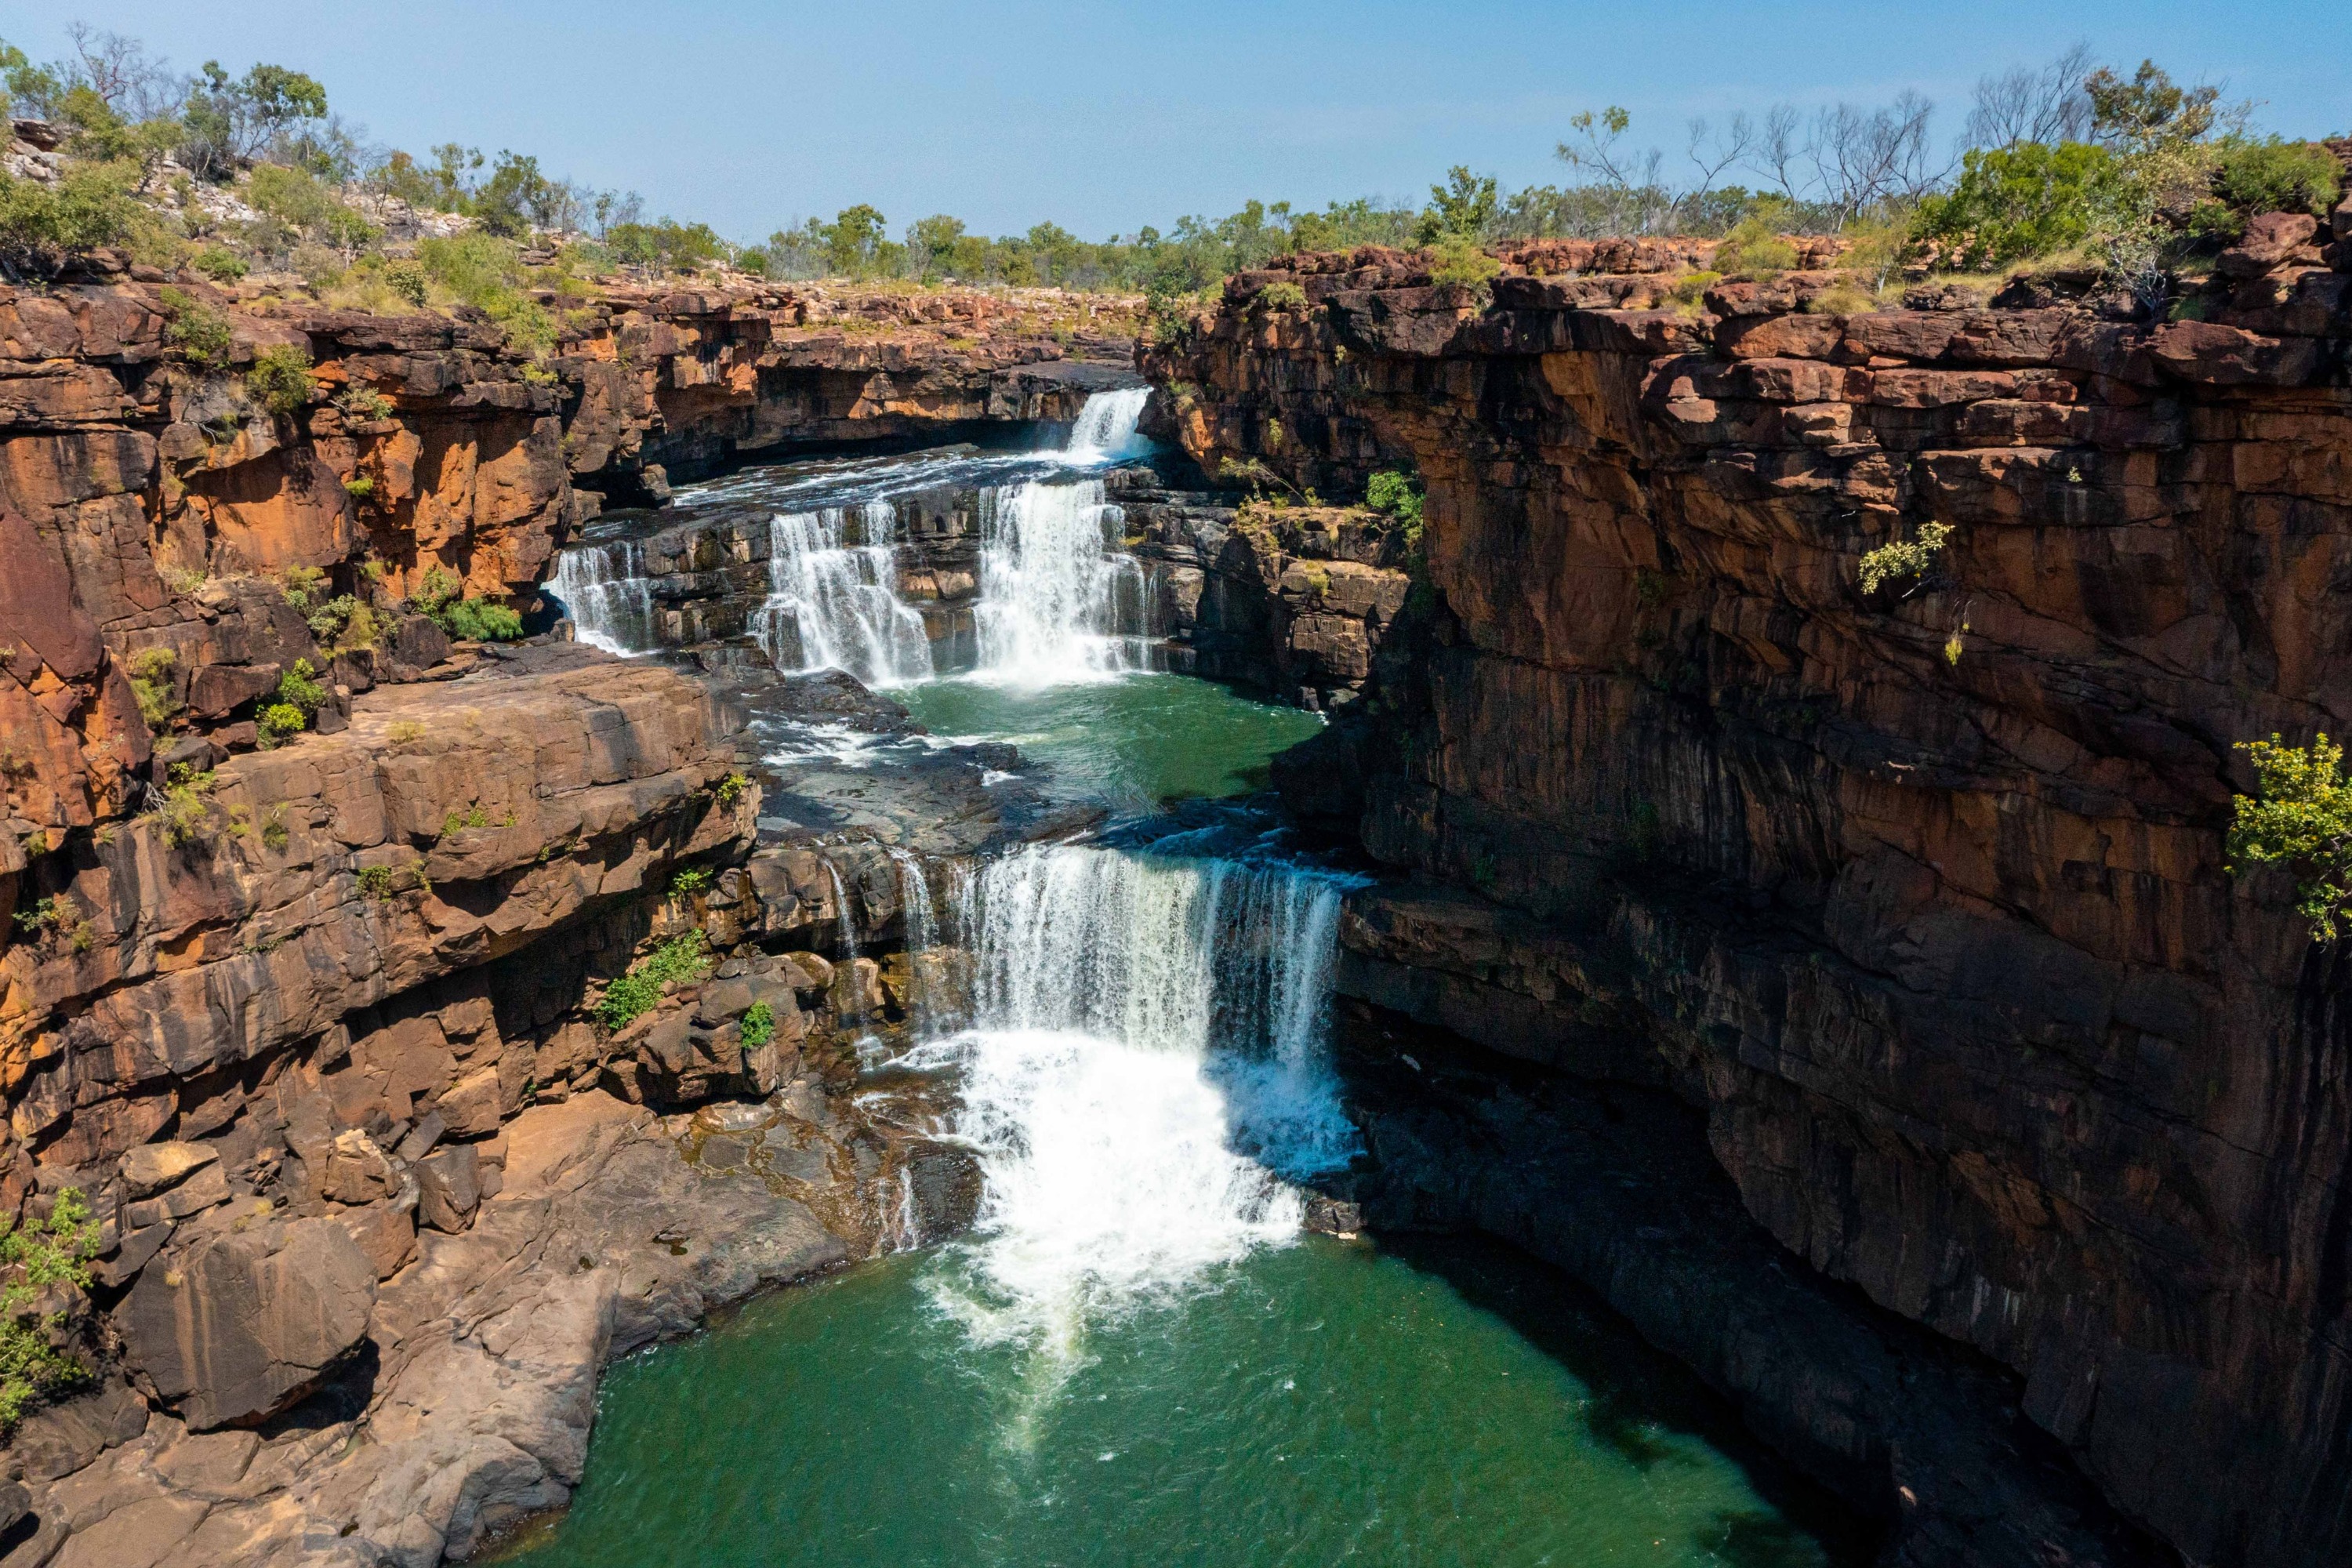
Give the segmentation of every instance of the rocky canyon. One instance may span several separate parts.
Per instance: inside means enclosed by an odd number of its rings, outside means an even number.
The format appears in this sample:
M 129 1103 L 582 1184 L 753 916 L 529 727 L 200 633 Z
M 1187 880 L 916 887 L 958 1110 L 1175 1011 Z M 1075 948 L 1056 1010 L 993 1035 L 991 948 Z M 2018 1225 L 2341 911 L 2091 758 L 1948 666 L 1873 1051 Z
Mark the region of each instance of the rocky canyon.
M 970 1266 L 1024 1302 L 1040 1258 L 1176 1214 L 1222 1237 L 1486 1236 L 1542 1261 L 1727 1415 L 1724 1516 L 1835 1517 L 1791 1562 L 2290 1568 L 2350 1557 L 2345 965 L 2298 911 L 2294 877 L 2224 853 L 2250 741 L 2342 730 L 2352 570 L 2352 206 L 2258 217 L 2173 320 L 2133 321 L 2063 268 L 1868 309 L 1824 240 L 1758 280 L 1717 275 L 1717 240 L 1522 241 L 1466 283 L 1423 250 L 1297 251 L 1146 331 L 1135 301 L 1043 291 L 733 283 L 548 297 L 562 335 L 534 356 L 477 310 L 372 315 L 98 259 L 0 292 L 0 1206 L 35 1234 L 87 1205 L 92 1282 L 40 1320 L 84 1369 L 16 1422 L 0 1485 L 0 1566 L 432 1563 L 518 1550 L 583 1488 L 605 1367 L 764 1292 L 993 1227 L 1030 1242 Z M 1077 788 L 1123 724 L 1161 783 Z M 999 1322 L 934 1279 L 924 1321 Z M 1078 1201 L 1139 1170 L 1150 1184 L 1110 1218 Z M 263 374 L 280 347 L 308 368 L 289 396 Z M 1087 1067 L 1052 1052 L 1125 1030 Z

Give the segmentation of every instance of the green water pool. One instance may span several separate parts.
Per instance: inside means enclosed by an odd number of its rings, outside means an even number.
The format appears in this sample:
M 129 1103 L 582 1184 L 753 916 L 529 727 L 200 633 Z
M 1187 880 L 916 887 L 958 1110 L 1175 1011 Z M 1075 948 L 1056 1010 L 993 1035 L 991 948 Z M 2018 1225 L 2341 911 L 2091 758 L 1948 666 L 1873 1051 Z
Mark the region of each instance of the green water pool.
M 1255 701 L 1214 683 L 1168 673 L 1136 673 L 1090 682 L 1034 689 L 959 678 L 894 689 L 889 694 L 935 733 L 1012 742 L 1031 760 L 1050 768 L 1055 787 L 1140 810 L 1180 799 L 1224 796 L 1265 787 L 1267 759 L 1318 731 L 1324 721 L 1301 710 Z
M 961 1304 L 976 1291 L 960 1247 L 900 1256 L 757 1301 L 714 1331 L 630 1359 L 609 1372 L 583 1484 L 568 1515 L 501 1550 L 496 1561 L 541 1568 L 1155 1564 L 1268 1568 L 1338 1563 L 1799 1568 L 1864 1561 L 1867 1546 L 1759 1455 L 1702 1390 L 1550 1271 L 1485 1243 L 1422 1243 L 1402 1257 L 1364 1244 L 1309 1237 L 1249 1258 L 1064 1339 L 978 1334 Z

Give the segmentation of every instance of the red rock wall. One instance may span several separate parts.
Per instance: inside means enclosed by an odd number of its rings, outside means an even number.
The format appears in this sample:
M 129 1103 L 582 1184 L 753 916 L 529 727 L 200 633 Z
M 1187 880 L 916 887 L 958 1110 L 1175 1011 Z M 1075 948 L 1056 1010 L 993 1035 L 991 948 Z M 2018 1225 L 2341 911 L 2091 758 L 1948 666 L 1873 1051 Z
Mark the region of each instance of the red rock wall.
M 1205 465 L 1254 454 L 1331 494 L 1402 459 L 1428 479 L 1427 613 L 1383 643 L 1367 701 L 1279 773 L 1297 806 L 1353 833 L 1382 861 L 1475 887 L 1517 919 L 1457 921 L 1443 900 L 1361 900 L 1344 936 L 1357 989 L 1500 1048 L 1584 1073 L 1664 1083 L 1707 1110 L 1711 1144 L 1752 1213 L 1814 1267 L 2015 1370 L 2025 1406 L 2127 1513 L 2198 1563 L 2287 1565 L 2352 1559 L 2347 1169 L 2352 1063 L 2341 956 L 2307 940 L 2283 875 L 2233 879 L 2221 855 L 2231 793 L 2251 784 L 2234 742 L 2352 723 L 2352 206 L 2333 233 L 2269 219 L 2230 258 L 2202 321 L 2134 326 L 2079 307 L 1808 314 L 1821 275 L 1714 289 L 1702 313 L 1610 310 L 1656 268 L 1570 277 L 1509 268 L 1484 309 L 1387 254 L 1301 259 L 1290 273 L 1242 276 L 1198 336 L 1149 354 L 1161 426 Z M 1955 530 L 1929 583 L 1861 593 L 1860 556 L 1936 521 Z M 1276 275 L 1305 286 L 1305 310 L 1256 302 Z

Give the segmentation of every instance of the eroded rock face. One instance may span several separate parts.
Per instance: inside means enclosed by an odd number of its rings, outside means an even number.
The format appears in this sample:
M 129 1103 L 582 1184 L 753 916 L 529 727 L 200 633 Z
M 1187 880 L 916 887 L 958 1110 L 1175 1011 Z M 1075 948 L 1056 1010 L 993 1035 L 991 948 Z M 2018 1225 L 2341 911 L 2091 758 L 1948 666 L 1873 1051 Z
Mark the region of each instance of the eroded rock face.
M 2282 877 L 2231 878 L 2221 854 L 2231 794 L 2251 786 L 2236 742 L 2341 729 L 2352 702 L 2340 583 L 2352 569 L 2352 389 L 2347 383 L 2348 256 L 2275 223 L 2256 229 L 2200 321 L 2147 328 L 2067 306 L 1816 314 L 1822 273 L 1710 289 L 1704 314 L 1628 309 L 1654 276 L 1505 275 L 1486 309 L 1381 254 L 1297 260 L 1307 310 L 1265 310 L 1246 274 L 1201 335 L 1152 357 L 1156 424 L 1205 466 L 1254 455 L 1331 494 L 1407 461 L 1428 479 L 1428 614 L 1391 630 L 1373 657 L 1372 700 L 1276 770 L 1292 804 L 1391 863 L 1474 891 L 1469 899 L 1360 900 L 1345 929 L 1350 984 L 1384 1005 L 1555 1068 L 1663 1086 L 1706 1111 L 1710 1144 L 1751 1213 L 1812 1267 L 2014 1370 L 2024 1407 L 2128 1514 L 2199 1563 L 2301 1564 L 2352 1553 L 2343 1500 L 2347 1314 L 2331 1216 L 2348 1148 L 2342 965 L 2306 939 Z M 1936 521 L 1955 531 L 1927 577 L 1864 595 L 1859 558 Z
M 194 1431 L 264 1420 L 312 1391 L 365 1337 L 376 1295 L 376 1268 L 342 1226 L 325 1217 L 276 1223 L 265 1218 L 244 1228 L 213 1236 L 142 1274 L 120 1317 L 131 1365 Z

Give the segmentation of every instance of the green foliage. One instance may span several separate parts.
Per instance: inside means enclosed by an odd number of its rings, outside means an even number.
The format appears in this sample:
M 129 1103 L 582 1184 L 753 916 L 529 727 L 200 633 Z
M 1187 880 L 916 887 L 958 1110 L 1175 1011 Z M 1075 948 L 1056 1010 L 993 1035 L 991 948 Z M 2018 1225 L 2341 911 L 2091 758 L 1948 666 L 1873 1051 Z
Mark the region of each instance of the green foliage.
M 605 243 L 614 258 L 622 264 L 665 271 L 692 272 L 730 256 L 732 248 L 706 224 L 681 225 L 667 217 L 655 224 L 634 223 L 615 226 L 607 232 Z
M 159 291 L 159 301 L 166 320 L 164 341 L 188 364 L 198 369 L 215 369 L 226 365 L 233 347 L 233 333 L 227 316 L 178 289 L 166 286 Z
M 1864 594 L 1874 593 L 1883 584 L 1923 574 L 1929 569 L 1937 553 L 1944 548 L 1952 531 L 1949 525 L 1931 521 L 1922 524 L 1915 540 L 1893 542 L 1864 553 L 1860 563 L 1860 584 Z
M 2210 179 L 2214 197 L 2240 218 L 2274 210 L 2325 215 L 2336 201 L 2343 174 L 2328 150 L 2315 143 L 2286 141 L 2276 135 L 2259 140 L 2250 136 L 2235 135 L 2219 139 L 2213 145 L 2216 161 Z
M 744 1049 L 755 1049 L 767 1044 L 774 1037 L 775 1019 L 772 1006 L 763 1000 L 751 1005 L 741 1016 L 740 1026 L 740 1043 Z
M 1429 247 L 1432 258 L 1429 272 L 1433 285 L 1460 288 L 1481 306 L 1491 295 L 1491 280 L 1501 271 L 1501 264 L 1484 251 L 1475 240 L 1462 235 L 1444 239 Z
M 190 764 L 183 763 L 172 767 L 163 804 L 156 812 L 166 845 L 173 848 L 184 847 L 208 838 L 210 830 L 211 794 L 216 784 L 216 774 L 209 770 L 198 771 Z
M 86 1292 L 93 1281 L 88 1264 L 98 1255 L 100 1229 L 78 1187 L 61 1189 L 46 1218 L 33 1218 L 19 1227 L 11 1216 L 0 1216 L 0 1431 L 10 1430 L 38 1400 L 86 1380 L 89 1371 L 73 1354 L 57 1349 L 52 1342 L 71 1314 L 67 1310 L 40 1315 L 33 1309 L 47 1287 L 60 1285 Z
M 417 244 L 417 258 L 428 281 L 446 289 L 460 303 L 480 310 L 507 332 L 510 345 L 529 357 L 541 357 L 554 347 L 559 333 L 556 320 L 522 290 L 527 280 L 517 247 L 509 240 L 489 234 L 475 232 L 446 238 L 426 238 Z
M 345 479 L 342 485 L 347 495 L 356 501 L 364 501 L 373 498 L 375 489 L 374 479 L 372 475 L 361 474 Z
M 693 867 L 677 870 L 670 880 L 670 892 L 675 895 L 692 895 L 708 889 L 712 881 L 712 872 L 706 867 Z
M 1416 223 L 1414 237 L 1422 246 L 1434 246 L 1448 241 L 1469 242 L 1473 247 L 1494 228 L 1498 210 L 1497 181 L 1493 177 L 1478 178 L 1465 165 L 1451 167 L 1445 185 L 1431 185 L 1432 200 Z
M 307 658 L 298 658 L 290 668 L 282 673 L 277 690 L 279 700 L 296 708 L 306 719 L 313 714 L 325 703 L 328 694 L 324 686 L 316 679 L 318 672 Z
M 730 808 L 751 785 L 749 776 L 740 772 L 730 772 L 713 786 L 713 797 L 721 808 Z
M 2283 864 L 2296 868 L 2298 908 L 2315 942 L 2334 942 L 2352 901 L 2352 784 L 2342 773 L 2343 749 L 2320 731 L 2307 748 L 2288 747 L 2275 732 L 2269 740 L 2240 743 L 2236 749 L 2248 752 L 2258 774 L 2257 796 L 2234 796 L 2234 816 L 2227 839 L 2228 868 L 2234 876 L 2256 865 Z
M 451 637 L 463 640 L 488 641 L 512 641 L 523 636 L 520 614 L 484 599 L 461 597 L 462 584 L 454 574 L 436 565 L 427 570 L 410 599 L 411 607 L 439 624 Z
M 392 896 L 395 872 L 391 867 L 379 865 L 362 868 L 357 874 L 357 885 L 363 897 L 373 901 L 384 901 Z
M 36 935 L 51 929 L 62 929 L 75 918 L 72 905 L 53 896 L 44 896 L 26 910 L 15 913 L 14 921 L 18 928 L 29 935 Z
M 122 242 L 131 237 L 141 215 L 131 195 L 139 180 L 136 166 L 121 162 L 69 163 L 55 188 L 0 173 L 0 252 L 26 258 L 37 254 L 75 253 Z
M 192 269 L 217 283 L 226 283 L 245 277 L 249 268 L 244 259 L 225 247 L 216 244 L 206 247 L 196 253 L 189 264 Z
M 1302 286 L 1293 281 L 1278 280 L 1261 287 L 1255 298 L 1256 305 L 1269 311 L 1277 311 L 1304 310 L 1307 303 L 1307 297 Z
M 1943 264 L 1958 270 L 1991 271 L 2020 260 L 2048 255 L 2082 244 L 2090 236 L 2096 215 L 2113 202 L 2124 169 L 2107 149 L 2094 144 L 2020 142 L 2004 148 L 1966 153 L 1960 178 L 1949 193 L 1927 198 L 1918 210 L 1915 232 L 1918 239 L 1937 245 Z
M 1372 475 L 1367 486 L 1366 505 L 1396 519 L 1402 526 L 1402 531 L 1408 545 L 1417 545 L 1423 533 L 1424 497 L 1410 475 L 1397 470 L 1382 470 Z
M 291 838 L 286 822 L 286 806 L 281 804 L 271 807 L 261 826 L 261 837 L 266 847 L 273 851 L 284 851 Z
M 144 649 L 131 657 L 129 665 L 129 680 L 142 717 L 152 731 L 160 732 L 167 729 L 180 708 L 175 694 L 176 655 L 173 648 L 157 647 Z
M 290 703 L 279 702 L 263 707 L 257 718 L 260 743 L 265 749 L 281 742 L 304 730 L 308 721 L 301 709 Z
M 1714 258 L 1715 268 L 1727 278 L 1743 280 L 1765 280 L 1795 266 L 1799 258 L 1795 246 L 1780 231 L 1790 212 L 1784 204 L 1767 204 L 1740 220 L 1725 237 Z
M 333 399 L 335 405 L 347 420 L 355 423 L 373 423 L 389 417 L 394 408 L 391 399 L 373 388 L 352 383 Z M 355 496 L 372 493 L 373 481 L 365 490 L 351 490 Z M 346 481 L 346 489 L 351 489 L 352 481 Z
M 454 808 L 446 814 L 442 830 L 443 837 L 449 837 L 467 829 L 486 828 L 491 826 L 491 820 L 486 809 L 478 802 L 462 810 Z
M 249 394 L 273 414 L 289 417 L 309 405 L 318 384 L 310 371 L 310 359 L 305 351 L 289 344 L 272 344 L 261 350 L 245 378 Z
M 705 934 L 698 928 L 668 940 L 624 974 L 608 982 L 598 1005 L 598 1015 L 608 1029 L 616 1031 L 656 1004 L 664 985 L 697 981 L 708 971 L 710 962 Z

